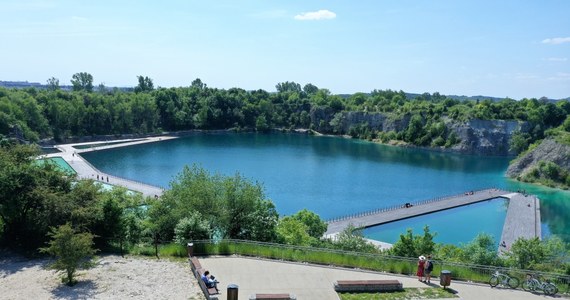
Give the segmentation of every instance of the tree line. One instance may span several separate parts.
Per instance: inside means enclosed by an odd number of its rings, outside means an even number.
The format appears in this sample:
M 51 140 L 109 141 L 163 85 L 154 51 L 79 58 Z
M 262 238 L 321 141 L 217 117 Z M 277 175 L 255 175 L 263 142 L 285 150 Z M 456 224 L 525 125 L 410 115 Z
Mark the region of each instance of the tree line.
M 105 88 L 104 84 L 95 89 L 92 74 L 81 72 L 73 75 L 71 80 L 73 91 L 64 91 L 59 88 L 59 79 L 49 78 L 46 89 L 10 89 L 0 88 L 0 135 L 13 135 L 32 142 L 53 137 L 57 142 L 73 136 L 109 135 L 133 133 L 141 134 L 194 129 L 245 129 L 265 131 L 275 128 L 291 129 L 300 128 L 313 129 L 332 134 L 349 134 L 355 137 L 385 141 L 396 140 L 419 146 L 448 147 L 460 141 L 446 126 L 446 121 L 463 122 L 474 119 L 489 120 L 515 120 L 528 122 L 530 130 L 515 134 L 511 147 L 518 152 L 526 150 L 530 144 L 543 138 L 557 128 L 568 131 L 570 104 L 566 99 L 554 103 L 541 99 L 527 98 L 517 101 L 507 98 L 501 101 L 492 101 L 488 99 L 459 101 L 437 93 L 425 93 L 409 99 L 403 91 L 375 90 L 369 93 L 357 93 L 348 96 L 334 95 L 328 90 L 309 83 L 303 86 L 294 82 L 285 82 L 276 84 L 276 92 L 269 92 L 261 89 L 248 91 L 239 88 L 221 89 L 209 87 L 199 79 L 195 79 L 189 86 L 174 88 L 155 88 L 151 78 L 137 75 L 138 85 L 131 91 Z M 345 128 L 340 127 L 344 112 L 380 113 L 391 119 L 403 121 L 405 126 L 399 130 L 377 131 L 365 122 Z M 325 120 L 317 115 L 321 112 L 331 113 L 331 118 Z

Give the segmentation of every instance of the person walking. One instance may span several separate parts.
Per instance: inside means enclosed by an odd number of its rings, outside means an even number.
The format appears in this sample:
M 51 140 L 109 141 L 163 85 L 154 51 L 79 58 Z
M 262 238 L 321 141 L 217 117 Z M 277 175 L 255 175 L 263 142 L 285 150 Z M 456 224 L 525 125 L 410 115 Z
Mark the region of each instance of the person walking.
M 424 275 L 425 263 L 426 260 L 424 256 L 422 254 L 418 259 L 417 269 L 417 273 L 416 274 L 418 277 L 418 281 L 426 282 L 423 279 Z

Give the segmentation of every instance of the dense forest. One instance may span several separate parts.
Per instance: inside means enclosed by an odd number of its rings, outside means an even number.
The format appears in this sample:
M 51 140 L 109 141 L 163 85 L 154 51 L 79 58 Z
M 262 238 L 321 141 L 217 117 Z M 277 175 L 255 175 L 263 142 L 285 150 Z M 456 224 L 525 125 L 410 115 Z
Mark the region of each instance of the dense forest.
M 510 147 L 519 152 L 526 150 L 530 144 L 552 133 L 554 128 L 570 131 L 570 102 L 563 100 L 554 103 L 546 100 L 532 99 L 494 101 L 487 99 L 460 101 L 435 93 L 425 93 L 409 100 L 403 91 L 375 90 L 369 93 L 358 93 L 348 96 L 332 95 L 328 89 L 319 88 L 310 83 L 303 86 L 292 81 L 276 84 L 277 93 L 263 90 L 248 91 L 238 88 L 224 89 L 210 88 L 199 79 L 194 80 L 189 87 L 169 88 L 155 88 L 152 79 L 138 75 L 138 85 L 130 92 L 93 85 L 93 76 L 83 72 L 74 75 L 72 79 L 73 92 L 59 89 L 59 80 L 50 77 L 45 89 L 0 89 L 0 134 L 7 136 L 11 135 L 33 142 L 53 137 L 57 142 L 73 136 L 111 135 L 131 133 L 141 134 L 196 129 L 247 129 L 266 131 L 274 128 L 289 129 L 301 128 L 312 129 L 331 134 L 348 134 L 355 137 L 384 141 L 397 140 L 417 146 L 448 147 L 458 142 L 457 137 L 446 125 L 446 121 L 463 122 L 474 119 L 485 120 L 514 120 L 528 123 L 529 131 L 517 133 Z M 366 123 L 350 124 L 349 129 L 340 127 L 344 112 L 380 113 L 391 119 L 401 121 L 401 126 L 392 130 L 377 131 Z M 331 115 L 330 121 L 318 117 L 324 113 Z

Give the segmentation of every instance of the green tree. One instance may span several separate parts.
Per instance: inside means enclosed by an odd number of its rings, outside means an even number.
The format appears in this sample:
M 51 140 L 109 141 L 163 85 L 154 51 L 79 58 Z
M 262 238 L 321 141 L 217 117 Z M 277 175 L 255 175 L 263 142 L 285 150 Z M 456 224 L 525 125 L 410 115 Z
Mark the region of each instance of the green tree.
M 181 219 L 176 226 L 174 230 L 175 235 L 174 239 L 177 244 L 185 245 L 190 240 L 197 240 L 208 239 L 211 237 L 212 233 L 210 226 L 207 221 L 202 218 L 200 212 L 192 212 L 189 216 Z
M 292 217 L 285 217 L 280 219 L 276 228 L 277 238 L 279 242 L 291 245 L 308 246 L 314 243 L 314 238 L 308 234 L 308 227 L 301 221 Z
M 511 265 L 521 269 L 534 269 L 536 265 L 542 263 L 546 257 L 546 253 L 547 254 L 542 246 L 540 241 L 538 238 L 526 239 L 522 238 L 518 238 L 511 246 L 509 251 L 506 254 Z
M 47 163 L 41 164 L 36 162 L 34 158 L 39 155 L 39 151 L 36 147 L 23 145 L 8 145 L 0 148 L 0 223 L 2 235 L 1 241 L 7 245 L 14 248 L 22 247 L 26 249 L 35 249 L 44 243 L 49 226 L 59 225 L 68 215 L 73 204 L 68 202 L 65 196 L 71 189 L 71 182 L 69 177 L 57 170 L 54 164 Z
M 54 77 L 52 77 L 47 80 L 47 89 L 51 91 L 55 91 L 60 89 L 59 81 L 60 80 Z
M 76 233 L 69 223 L 56 228 L 52 227 L 48 235 L 51 239 L 46 247 L 40 249 L 40 251 L 54 256 L 56 260 L 50 267 L 66 274 L 66 283 L 69 285 L 75 285 L 74 275 L 77 270 L 83 268 L 87 268 L 92 266 L 91 260 L 96 251 L 93 247 L 93 236 L 89 233 Z
M 257 131 L 264 132 L 268 131 L 270 128 L 266 118 L 264 115 L 260 115 L 262 116 L 257 117 L 255 126 Z
M 356 227 L 351 224 L 338 234 L 333 242 L 336 247 L 347 251 L 366 252 L 371 253 L 380 251 L 376 247 L 376 246 L 367 241 L 364 237 L 361 230 L 356 229 Z
M 149 209 L 149 217 L 151 222 L 162 240 L 173 240 L 174 229 L 179 220 L 196 211 L 200 213 L 203 219 L 209 223 L 214 233 L 226 238 L 248 239 L 263 241 L 272 241 L 275 237 L 275 226 L 277 225 L 278 215 L 272 202 L 266 199 L 261 184 L 252 183 L 238 174 L 228 177 L 217 174 L 212 175 L 197 165 L 190 167 L 185 166 L 170 184 L 171 188 L 164 193 L 160 200 L 151 202 Z
M 566 132 L 570 132 L 570 116 L 567 116 L 567 117 L 563 123 L 562 127 Z
M 307 226 L 307 233 L 312 237 L 319 239 L 323 236 L 326 231 L 328 226 L 326 222 L 321 219 L 320 216 L 313 212 L 306 209 L 304 209 L 291 216 L 291 218 L 295 219 L 301 222 Z
M 393 246 L 390 251 L 393 255 L 407 257 L 418 257 L 421 255 L 428 255 L 434 253 L 435 249 L 435 243 L 433 240 L 436 234 L 432 234 L 429 229 L 429 226 L 425 225 L 423 229 L 423 235 L 414 235 L 412 229 L 407 229 L 406 234 L 400 234 L 400 238 Z
M 480 233 L 473 240 L 462 247 L 462 254 L 461 252 L 462 261 L 482 265 L 496 265 L 498 262 L 497 249 L 497 245 L 490 234 Z
M 73 91 L 81 91 L 92 92 L 93 90 L 93 76 L 90 74 L 86 72 L 80 72 L 73 75 L 71 80 Z
M 134 88 L 135 93 L 145 92 L 149 92 L 153 90 L 154 90 L 153 80 L 150 78 L 145 76 L 144 78 L 141 74 L 141 76 L 137 76 L 138 81 L 138 85 Z
M 524 151 L 528 148 L 531 138 L 530 134 L 526 133 L 518 132 L 517 130 L 512 136 L 510 142 L 510 150 L 511 150 L 518 154 Z

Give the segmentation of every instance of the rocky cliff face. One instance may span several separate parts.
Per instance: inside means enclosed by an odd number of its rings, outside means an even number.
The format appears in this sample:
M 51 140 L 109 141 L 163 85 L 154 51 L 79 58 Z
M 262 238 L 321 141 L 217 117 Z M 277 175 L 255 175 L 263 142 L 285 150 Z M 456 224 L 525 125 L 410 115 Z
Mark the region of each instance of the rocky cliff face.
M 566 170 L 570 170 L 570 146 L 559 143 L 552 139 L 544 139 L 541 144 L 534 149 L 512 163 L 507 170 L 507 177 L 516 178 L 523 175 L 537 165 L 540 161 L 551 162 Z
M 518 131 L 523 132 L 528 132 L 530 126 L 525 122 L 498 120 L 470 120 L 469 122 L 463 123 L 458 123 L 450 121 L 446 122 L 448 128 L 454 131 L 460 139 L 460 143 L 451 148 L 459 153 L 486 155 L 513 155 L 517 154 L 510 150 L 510 141 L 513 133 Z
M 516 154 L 509 150 L 510 140 L 515 131 L 528 132 L 530 126 L 525 122 L 497 120 L 472 120 L 465 123 L 461 123 L 450 120 L 445 120 L 446 126 L 448 130 L 454 132 L 460 138 L 461 142 L 449 149 L 456 152 L 467 154 L 490 155 L 496 155 L 503 156 Z M 401 118 L 394 118 L 381 113 L 353 112 L 345 112 L 335 113 L 331 108 L 313 108 L 310 115 L 314 129 L 320 132 L 328 133 L 347 134 L 352 126 L 356 126 L 366 123 L 370 129 L 377 131 L 382 131 L 386 132 L 393 131 L 398 132 L 406 130 L 410 121 L 410 116 L 405 116 Z

